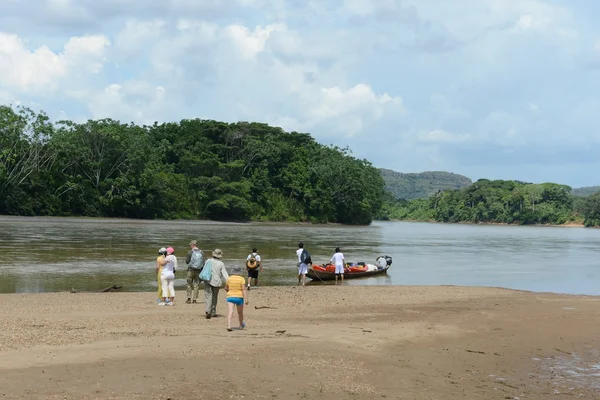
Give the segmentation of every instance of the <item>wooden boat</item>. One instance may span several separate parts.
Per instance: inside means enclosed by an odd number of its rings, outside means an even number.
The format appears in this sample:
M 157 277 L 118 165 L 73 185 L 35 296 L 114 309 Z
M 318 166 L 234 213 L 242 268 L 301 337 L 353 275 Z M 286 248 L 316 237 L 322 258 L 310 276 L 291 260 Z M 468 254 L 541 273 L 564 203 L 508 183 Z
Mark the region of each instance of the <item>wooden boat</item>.
M 373 276 L 387 273 L 387 271 L 390 267 L 390 264 L 384 268 L 372 271 L 356 272 L 344 272 L 344 279 L 351 279 L 365 277 Z M 332 272 L 316 270 L 312 267 L 308 269 L 307 277 L 313 280 L 319 280 L 324 281 L 331 280 L 335 280 L 336 274 Z

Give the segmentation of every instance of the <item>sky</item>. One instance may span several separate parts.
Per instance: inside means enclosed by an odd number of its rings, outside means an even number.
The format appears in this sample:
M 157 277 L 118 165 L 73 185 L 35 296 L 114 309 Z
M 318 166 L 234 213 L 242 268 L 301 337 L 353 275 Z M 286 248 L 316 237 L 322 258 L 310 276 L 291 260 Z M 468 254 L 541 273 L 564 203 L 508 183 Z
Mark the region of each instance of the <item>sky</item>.
M 531 182 L 558 182 L 576 187 L 600 184 L 600 25 L 594 21 L 600 13 L 600 2 L 591 0 L 144 0 L 1 0 L 0 5 L 0 104 L 18 104 L 44 111 L 53 119 L 81 120 L 107 118 L 144 124 L 193 118 L 265 122 L 290 131 L 309 132 L 319 143 L 350 147 L 355 157 L 368 159 L 374 166 L 404 172 L 443 170 L 465 175 L 473 179 L 514 179 Z

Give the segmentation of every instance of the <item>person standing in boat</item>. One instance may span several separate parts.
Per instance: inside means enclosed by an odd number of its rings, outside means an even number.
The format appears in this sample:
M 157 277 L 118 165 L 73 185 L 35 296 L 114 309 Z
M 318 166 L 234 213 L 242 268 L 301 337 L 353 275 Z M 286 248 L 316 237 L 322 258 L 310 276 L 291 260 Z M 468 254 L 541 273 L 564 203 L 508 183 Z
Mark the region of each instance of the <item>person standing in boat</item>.
M 308 272 L 308 267 L 312 262 L 311 257 L 308 251 L 304 249 L 304 245 L 301 241 L 298 245 L 298 248 L 296 252 L 298 259 L 298 285 L 305 286 L 306 280 L 306 275 Z
M 335 276 L 336 286 L 338 282 L 338 276 L 341 276 L 341 283 L 343 283 L 344 279 L 344 273 L 345 261 L 343 253 L 341 253 L 341 249 L 338 247 L 336 247 L 335 252 L 330 261 L 331 263 L 335 265 L 335 272 L 336 278 Z

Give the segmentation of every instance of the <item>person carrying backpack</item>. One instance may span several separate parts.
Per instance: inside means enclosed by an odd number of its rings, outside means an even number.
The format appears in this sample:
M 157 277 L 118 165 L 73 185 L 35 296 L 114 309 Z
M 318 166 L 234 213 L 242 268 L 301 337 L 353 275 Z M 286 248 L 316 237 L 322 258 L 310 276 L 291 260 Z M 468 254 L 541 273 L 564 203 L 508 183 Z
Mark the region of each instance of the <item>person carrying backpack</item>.
M 204 266 L 205 262 L 203 251 L 198 248 L 196 240 L 192 240 L 189 244 L 191 248 L 186 257 L 186 263 L 188 264 L 187 277 L 187 297 L 186 304 L 197 303 L 200 281 L 199 276 Z
M 302 284 L 302 286 L 305 286 L 306 280 L 306 275 L 308 271 L 308 266 L 312 264 L 310 253 L 304 248 L 304 245 L 301 241 L 298 245 L 299 248 L 296 252 L 298 259 L 298 285 Z
M 257 287 L 258 285 L 258 278 L 259 272 L 262 273 L 262 267 L 261 256 L 257 252 L 257 248 L 253 248 L 252 253 L 247 256 L 246 265 L 248 273 L 248 278 L 247 289 L 250 290 L 252 281 L 254 278 L 254 286 Z

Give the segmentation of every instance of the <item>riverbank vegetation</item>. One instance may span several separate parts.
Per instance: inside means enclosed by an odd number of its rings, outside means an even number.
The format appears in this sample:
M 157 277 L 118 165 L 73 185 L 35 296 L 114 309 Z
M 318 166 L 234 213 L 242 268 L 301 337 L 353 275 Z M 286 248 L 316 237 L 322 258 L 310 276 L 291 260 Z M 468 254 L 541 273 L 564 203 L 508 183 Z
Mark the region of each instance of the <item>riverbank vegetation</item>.
M 143 126 L 107 119 L 77 123 L 70 121 L 52 123 L 44 113 L 36 113 L 29 109 L 0 106 L 0 214 L 21 215 L 121 217 L 151 219 L 157 218 L 172 219 L 177 218 L 237 221 L 300 221 L 369 224 L 382 205 L 384 183 L 378 170 L 367 161 L 354 158 L 347 149 L 323 146 L 307 134 L 291 132 L 259 123 L 232 123 L 195 119 Z
M 453 190 L 439 191 L 428 198 L 409 201 L 402 199 L 398 200 L 389 191 L 377 218 L 385 220 L 407 220 L 457 223 L 461 222 L 478 223 L 536 224 L 562 225 L 571 222 L 580 222 L 587 226 L 600 226 L 600 193 L 588 196 L 574 196 L 571 192 L 571 187 L 554 183 L 532 184 L 517 181 L 491 180 L 482 179 L 467 187 Z

